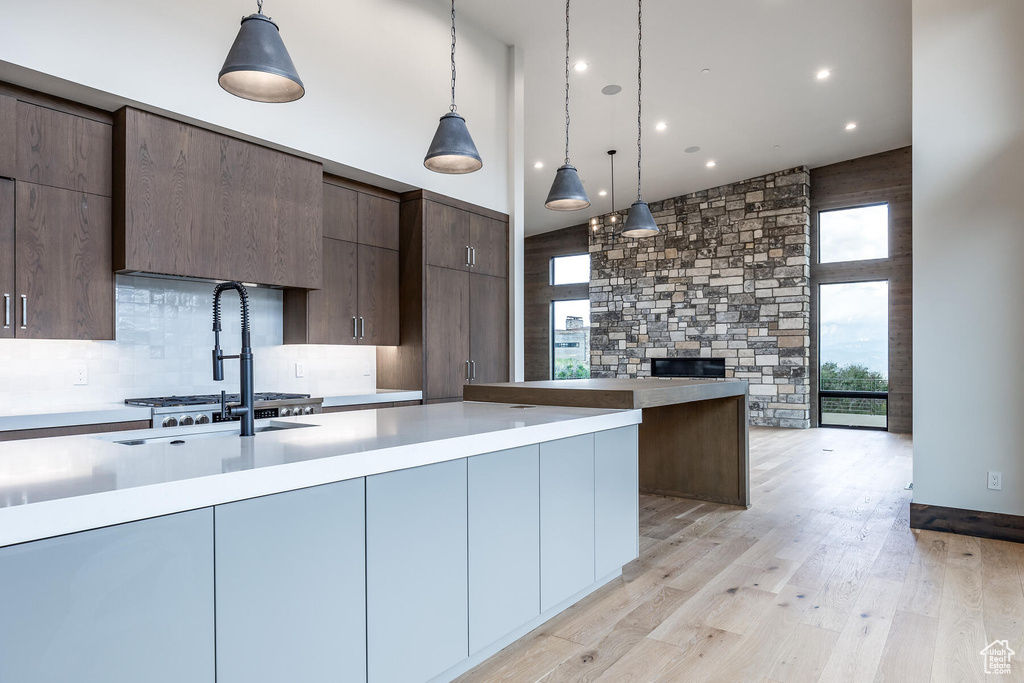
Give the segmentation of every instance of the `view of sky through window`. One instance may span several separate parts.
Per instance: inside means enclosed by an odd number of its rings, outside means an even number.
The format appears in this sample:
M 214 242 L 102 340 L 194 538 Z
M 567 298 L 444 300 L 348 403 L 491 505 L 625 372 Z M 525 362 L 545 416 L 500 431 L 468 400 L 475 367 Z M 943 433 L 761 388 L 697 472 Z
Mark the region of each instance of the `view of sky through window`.
M 590 282 L 590 257 L 588 253 L 579 255 L 556 257 L 552 258 L 552 285 L 583 283 Z
M 834 362 L 841 368 L 850 365 L 862 365 L 884 377 L 888 377 L 888 281 L 874 282 L 827 284 L 820 285 L 819 309 L 820 313 L 820 360 L 822 364 Z
M 819 263 L 827 263 L 884 258 L 888 258 L 888 205 L 878 205 L 819 212 Z

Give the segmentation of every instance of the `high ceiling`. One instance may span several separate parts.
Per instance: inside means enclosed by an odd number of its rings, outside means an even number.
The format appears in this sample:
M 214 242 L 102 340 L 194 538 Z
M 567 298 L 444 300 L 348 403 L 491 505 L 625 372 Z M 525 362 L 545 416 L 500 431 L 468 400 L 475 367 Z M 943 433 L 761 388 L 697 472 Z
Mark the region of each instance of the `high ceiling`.
M 911 0 L 648 0 L 644 3 L 643 196 L 651 202 L 797 165 L 819 166 L 907 145 L 911 142 Z M 580 212 L 553 212 L 542 207 L 553 176 L 564 155 L 564 4 L 550 0 L 471 0 L 458 4 L 459 13 L 504 41 L 525 49 L 526 233 L 534 234 L 585 222 L 589 217 L 611 211 L 610 197 L 597 194 L 610 189 L 608 149 L 616 149 L 616 209 L 626 209 L 636 198 L 637 6 L 622 0 L 576 0 L 572 5 L 572 60 L 589 63 L 585 72 L 571 71 L 572 102 L 571 158 L 585 183 L 593 206 Z M 621 94 L 609 96 L 600 91 L 610 83 L 622 86 Z M 820 80 L 815 76 L 820 69 L 831 69 L 831 77 Z M 664 121 L 669 128 L 659 133 L 654 124 Z M 690 146 L 700 146 L 698 153 L 683 152 Z M 857 124 L 855 131 L 844 130 L 849 121 Z

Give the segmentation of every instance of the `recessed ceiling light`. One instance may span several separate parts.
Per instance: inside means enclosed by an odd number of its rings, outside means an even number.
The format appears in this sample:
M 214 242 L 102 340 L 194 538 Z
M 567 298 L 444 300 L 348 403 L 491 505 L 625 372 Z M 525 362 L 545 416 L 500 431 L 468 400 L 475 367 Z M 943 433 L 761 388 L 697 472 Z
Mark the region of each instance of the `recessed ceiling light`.
M 849 131 L 857 128 L 857 124 L 855 122 L 846 123 L 845 130 Z
M 822 80 L 827 79 L 831 75 L 831 71 L 827 69 L 822 69 L 817 72 L 816 76 L 818 80 Z
M 711 168 L 716 166 L 716 162 L 714 160 L 710 160 L 706 163 L 706 167 Z
M 701 72 L 701 73 L 705 75 L 710 74 L 710 69 L 708 68 L 703 68 Z
M 684 152 L 690 154 L 698 152 L 701 148 L 698 146 L 693 146 L 685 148 Z
M 656 124 L 656 130 L 661 131 L 665 131 L 668 127 L 668 126 L 666 122 L 660 122 Z
M 778 149 L 782 146 L 778 144 L 774 144 L 776 145 L 773 145 L 773 149 Z
M 606 95 L 616 95 L 622 91 L 622 86 L 615 84 L 611 84 L 602 88 L 601 92 Z
M 541 169 L 544 167 L 544 163 L 541 161 L 537 161 L 534 165 L 535 170 L 536 169 Z
M 586 71 L 589 65 L 583 61 L 579 61 L 574 64 L 575 71 L 580 72 Z
M 598 192 L 599 196 L 605 196 L 609 193 L 606 192 L 608 191 L 602 190 Z

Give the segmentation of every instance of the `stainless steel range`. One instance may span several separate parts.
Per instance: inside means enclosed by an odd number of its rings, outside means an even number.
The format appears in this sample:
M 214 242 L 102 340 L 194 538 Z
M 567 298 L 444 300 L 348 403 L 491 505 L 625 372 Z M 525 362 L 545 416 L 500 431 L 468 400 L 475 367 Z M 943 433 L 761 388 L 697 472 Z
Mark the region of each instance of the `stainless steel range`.
M 222 422 L 238 421 L 240 417 L 227 417 L 222 414 L 220 405 L 221 395 L 203 395 L 177 396 L 126 399 L 125 404 L 152 408 L 152 427 L 171 427 L 197 425 Z M 266 392 L 255 394 L 255 419 L 295 416 L 318 414 L 322 412 L 322 398 L 312 398 L 307 394 L 293 394 Z M 227 394 L 226 402 L 237 404 L 240 400 L 240 394 Z

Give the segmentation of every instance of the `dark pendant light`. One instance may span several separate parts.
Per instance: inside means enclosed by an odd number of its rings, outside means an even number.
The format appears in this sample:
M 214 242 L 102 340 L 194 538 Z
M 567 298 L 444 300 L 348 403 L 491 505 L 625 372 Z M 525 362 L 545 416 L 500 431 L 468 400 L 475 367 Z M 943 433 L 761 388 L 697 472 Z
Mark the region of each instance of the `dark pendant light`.
M 570 49 L 569 36 L 570 0 L 566 0 L 566 38 L 565 61 L 565 125 L 566 131 L 565 162 L 557 171 L 545 203 L 545 207 L 552 210 L 563 211 L 581 210 L 590 206 L 590 202 L 575 167 L 571 165 L 569 157 L 569 129 L 570 125 L 569 106 L 569 61 Z
M 637 142 L 638 150 L 638 176 L 637 199 L 632 205 L 623 226 L 622 235 L 626 237 L 635 238 L 657 236 L 660 232 L 647 203 L 643 201 L 641 189 L 642 133 L 642 0 L 638 0 L 638 138 Z
M 442 116 L 424 160 L 424 166 L 431 171 L 447 174 L 464 174 L 474 172 L 482 168 L 483 163 L 466 125 L 465 119 L 457 113 L 455 98 L 456 77 L 455 54 L 456 47 L 455 2 L 452 0 L 451 7 L 452 28 L 451 33 L 451 103 L 449 112 Z
M 295 101 L 304 96 L 304 87 L 280 35 L 277 24 L 262 13 L 262 0 L 258 0 L 258 12 L 243 18 L 239 31 L 229 51 L 217 81 L 226 91 L 241 98 L 260 102 L 279 103 Z

